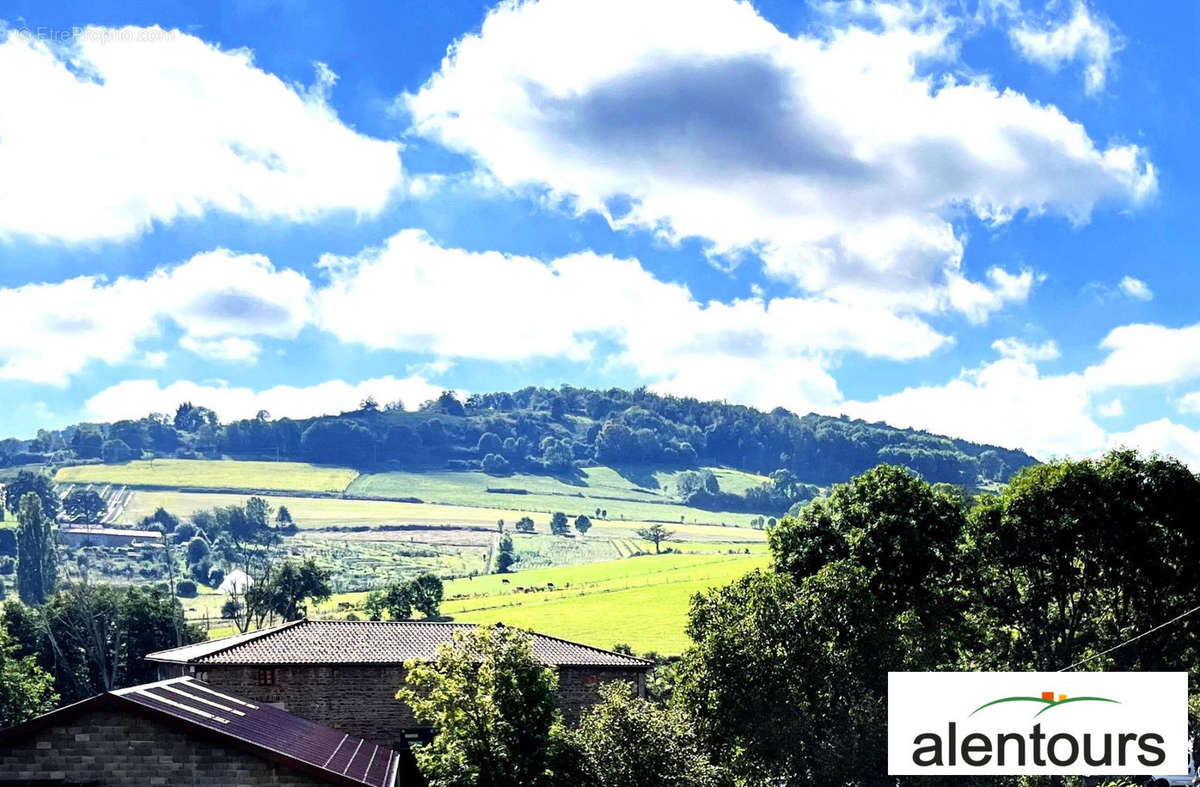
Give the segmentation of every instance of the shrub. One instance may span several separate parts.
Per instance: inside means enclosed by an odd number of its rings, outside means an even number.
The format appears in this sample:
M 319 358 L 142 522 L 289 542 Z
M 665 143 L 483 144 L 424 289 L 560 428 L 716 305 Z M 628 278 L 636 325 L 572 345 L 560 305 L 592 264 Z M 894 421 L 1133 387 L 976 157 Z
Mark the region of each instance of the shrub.
M 0 575 L 12 575 L 15 571 L 16 562 L 13 557 L 6 556 L 1 558 L 0 559 Z
M 496 453 L 489 453 L 483 459 L 481 463 L 481 469 L 486 473 L 493 475 L 508 475 L 511 471 L 510 462 L 501 455 Z
M 212 565 L 209 559 L 206 557 L 191 566 L 191 574 L 197 583 L 207 583 L 211 571 Z
M 105 463 L 121 463 L 129 460 L 132 454 L 130 447 L 123 441 L 118 439 L 105 441 L 102 445 L 101 452 L 101 457 Z
M 187 549 L 187 561 L 190 566 L 201 562 L 208 556 L 210 551 L 208 543 L 199 537 L 194 537 L 188 542 Z
M 174 530 L 175 543 L 185 543 L 197 535 L 197 529 L 195 525 L 187 522 L 183 522 L 176 526 Z
M 15 557 L 17 552 L 16 532 L 15 529 L 4 527 L 0 529 L 0 555 L 10 555 Z
M 176 588 L 176 592 L 179 597 L 191 598 L 197 596 L 197 586 L 194 581 L 187 579 L 183 579 L 178 582 Z
M 207 584 L 214 588 L 219 588 L 225 577 L 225 571 L 221 568 L 217 566 L 213 566 L 209 572 L 208 577 Z

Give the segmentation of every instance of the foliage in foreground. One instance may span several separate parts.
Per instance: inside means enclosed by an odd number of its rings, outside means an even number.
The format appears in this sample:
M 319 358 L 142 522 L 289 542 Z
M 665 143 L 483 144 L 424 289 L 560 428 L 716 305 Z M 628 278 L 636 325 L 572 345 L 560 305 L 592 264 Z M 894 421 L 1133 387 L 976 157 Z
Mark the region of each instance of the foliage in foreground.
M 19 656 L 19 646 L 12 641 L 6 630 L 0 627 L 0 728 L 12 726 L 53 709 L 58 699 L 52 677 L 37 665 L 32 656 Z
M 108 690 L 156 680 L 156 668 L 144 659 L 146 653 L 204 640 L 204 632 L 185 623 L 182 608 L 175 599 L 157 589 L 81 584 L 71 585 L 51 596 L 43 606 L 34 608 L 12 601 L 5 602 L 2 628 L 16 645 L 18 657 L 30 657 L 53 678 L 55 689 L 64 702 L 74 702 Z
M 680 708 L 664 708 L 636 696 L 627 683 L 615 681 L 600 687 L 601 702 L 584 714 L 577 728 L 569 733 L 570 742 L 587 783 L 596 787 L 714 787 L 721 782 L 721 773 L 706 757 L 690 720 Z
M 1001 494 L 973 501 L 951 489 L 927 484 L 902 468 L 882 466 L 854 479 L 780 524 L 769 534 L 774 570 L 754 573 L 694 599 L 688 632 L 696 644 L 683 658 L 673 699 L 694 717 L 707 752 L 746 785 L 875 784 L 886 771 L 886 677 L 888 670 L 1057 670 L 1087 659 L 1085 669 L 1188 670 L 1193 681 L 1200 675 L 1199 622 L 1193 617 L 1100 657 L 1101 652 L 1194 606 L 1195 568 L 1200 562 L 1200 541 L 1192 536 L 1194 512 L 1200 508 L 1200 480 L 1178 461 L 1117 450 L 1098 460 L 1062 461 L 1023 470 Z M 1039 784 L 996 778 L 987 784 Z
M 415 749 L 418 765 L 432 787 L 540 787 L 555 784 L 555 763 L 562 751 L 562 733 L 556 701 L 557 676 L 534 659 L 528 633 L 498 626 L 455 632 L 453 644 L 442 647 L 434 663 L 408 663 L 406 685 L 396 697 L 410 706 L 417 718 L 440 731 L 431 744 Z

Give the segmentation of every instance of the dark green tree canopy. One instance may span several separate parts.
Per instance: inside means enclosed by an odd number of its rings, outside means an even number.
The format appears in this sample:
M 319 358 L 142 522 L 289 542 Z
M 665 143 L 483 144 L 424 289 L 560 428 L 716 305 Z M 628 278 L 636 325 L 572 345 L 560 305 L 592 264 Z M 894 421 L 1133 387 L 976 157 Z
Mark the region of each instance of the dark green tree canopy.
M 25 494 L 32 492 L 36 494 L 41 504 L 42 511 L 52 519 L 58 516 L 59 510 L 59 499 L 54 489 L 51 479 L 45 474 L 28 471 L 20 471 L 15 478 L 5 484 L 5 507 L 15 515 L 18 511 L 21 499 Z
M 81 522 L 94 523 L 100 522 L 107 512 L 107 505 L 98 493 L 94 489 L 77 487 L 71 490 L 62 502 L 65 513 L 72 519 Z

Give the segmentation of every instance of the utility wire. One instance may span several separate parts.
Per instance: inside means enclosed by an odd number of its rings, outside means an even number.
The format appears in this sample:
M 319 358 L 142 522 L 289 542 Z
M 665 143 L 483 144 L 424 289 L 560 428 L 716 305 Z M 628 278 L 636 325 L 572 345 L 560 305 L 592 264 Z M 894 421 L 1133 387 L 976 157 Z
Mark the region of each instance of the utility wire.
M 1186 617 L 1200 611 L 1200 606 L 1196 606 L 1159 625 L 1119 643 L 1101 652 L 1088 657 L 1067 667 L 1061 668 L 1058 672 L 1068 671 L 1108 654 L 1137 640 L 1147 636 Z

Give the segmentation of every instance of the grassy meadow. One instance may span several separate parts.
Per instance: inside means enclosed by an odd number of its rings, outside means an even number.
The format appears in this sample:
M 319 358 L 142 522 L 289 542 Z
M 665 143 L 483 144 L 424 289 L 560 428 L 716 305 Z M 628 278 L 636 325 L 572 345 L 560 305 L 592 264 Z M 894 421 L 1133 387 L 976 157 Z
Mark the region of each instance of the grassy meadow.
M 430 527 L 462 527 L 496 529 L 498 520 L 503 519 L 508 529 L 522 516 L 534 518 L 537 532 L 548 533 L 549 513 L 516 508 L 488 508 L 446 504 L 352 499 L 296 497 L 267 494 L 265 498 L 273 507 L 286 506 L 297 526 L 303 530 L 336 527 L 377 527 L 403 525 Z M 186 517 L 198 510 L 245 502 L 247 494 L 134 490 L 118 519 L 121 524 L 132 525 L 161 506 L 179 516 Z M 670 524 L 667 528 L 684 541 L 742 541 L 753 543 L 764 541 L 763 532 L 752 529 L 690 524 Z M 636 538 L 635 530 L 647 526 L 647 521 L 594 520 L 588 537 L 621 538 Z
M 610 468 L 596 467 L 582 470 L 583 482 L 578 485 L 548 477 L 517 474 L 500 478 L 473 471 L 439 471 L 421 472 L 399 471 L 361 475 L 346 490 L 347 497 L 396 498 L 415 498 L 425 501 L 475 507 L 507 508 L 535 512 L 563 511 L 573 516 L 582 513 L 593 517 L 597 508 L 607 511 L 607 520 L 651 521 L 748 527 L 752 514 L 707 511 L 680 504 L 674 497 L 674 473 L 649 474 L 637 480 L 659 484 L 657 491 L 641 486 Z M 745 489 L 757 476 L 724 470 L 733 488 Z M 487 491 L 498 490 L 525 490 L 526 494 Z
M 99 465 L 81 465 L 60 468 L 53 479 L 60 484 L 74 483 L 115 484 L 133 487 L 200 488 L 294 491 L 302 492 L 341 493 L 359 474 L 353 469 L 295 462 L 166 459 L 136 460 L 121 464 Z
M 651 555 L 571 566 L 525 570 L 509 574 L 448 580 L 443 614 L 454 621 L 527 627 L 548 634 L 607 648 L 618 643 L 630 644 L 638 653 L 653 650 L 670 656 L 682 652 L 689 643 L 684 629 L 692 595 L 728 583 L 745 573 L 768 565 L 765 553 L 751 555 L 697 554 Z M 213 594 L 183 601 L 191 620 L 202 620 L 207 609 L 213 637 L 233 633 L 217 616 L 223 597 Z M 362 618 L 366 593 L 338 593 L 313 612 L 318 616 L 343 617 L 350 611 Z M 552 583 L 555 588 L 522 593 L 515 588 L 546 587 Z

